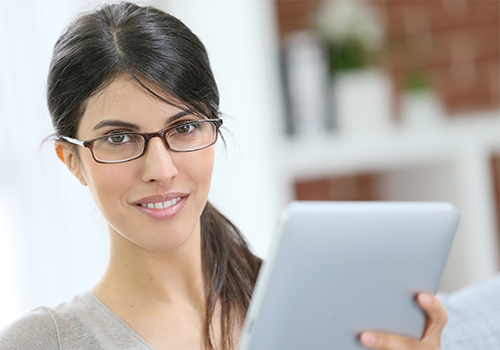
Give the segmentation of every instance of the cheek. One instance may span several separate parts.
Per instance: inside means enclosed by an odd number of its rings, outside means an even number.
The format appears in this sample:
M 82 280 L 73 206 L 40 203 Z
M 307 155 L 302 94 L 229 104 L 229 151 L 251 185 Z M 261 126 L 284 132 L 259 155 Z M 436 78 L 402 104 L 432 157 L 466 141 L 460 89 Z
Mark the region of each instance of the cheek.
M 92 161 L 86 168 L 84 176 L 96 204 L 103 213 L 110 206 L 116 208 L 123 197 L 123 196 L 132 186 L 134 175 L 132 171 L 127 171 L 123 169 L 126 162 L 122 165 L 118 164 L 109 165 L 96 163 Z
M 189 168 L 190 177 L 194 179 L 200 186 L 205 187 L 210 187 L 211 179 L 214 163 L 214 152 L 212 146 L 210 148 L 196 152 L 192 153 L 193 157 L 186 159 L 187 161 L 186 168 Z

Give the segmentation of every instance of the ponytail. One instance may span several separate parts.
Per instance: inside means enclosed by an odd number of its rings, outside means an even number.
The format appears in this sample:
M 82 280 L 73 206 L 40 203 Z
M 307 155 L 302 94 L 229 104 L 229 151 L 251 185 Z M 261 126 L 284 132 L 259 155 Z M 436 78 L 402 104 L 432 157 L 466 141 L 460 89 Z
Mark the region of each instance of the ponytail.
M 262 260 L 252 254 L 240 231 L 223 215 L 207 202 L 201 217 L 202 247 L 202 256 L 204 271 L 206 298 L 206 316 L 203 331 L 203 336 L 205 344 L 205 348 L 211 350 L 215 349 L 212 339 L 212 319 L 217 303 L 220 302 L 221 314 L 221 350 L 233 349 L 235 344 L 233 338 L 235 327 L 242 326 L 250 301 Z

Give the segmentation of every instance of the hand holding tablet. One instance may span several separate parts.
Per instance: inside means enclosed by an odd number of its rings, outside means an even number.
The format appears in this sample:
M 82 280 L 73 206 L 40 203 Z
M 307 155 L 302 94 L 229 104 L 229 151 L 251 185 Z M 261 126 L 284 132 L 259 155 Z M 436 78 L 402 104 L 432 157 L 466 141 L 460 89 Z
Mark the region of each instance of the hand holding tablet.
M 427 304 L 425 294 L 419 297 L 420 307 L 416 300 L 417 294 L 423 292 L 434 294 L 437 290 L 458 223 L 458 212 L 448 203 L 402 202 L 293 202 L 283 216 L 280 229 L 274 238 L 269 256 L 261 269 L 243 331 L 240 350 L 325 349 L 359 350 L 365 348 L 360 344 L 370 345 L 371 335 L 377 335 L 374 349 L 438 349 L 440 333 L 446 319 L 439 301 L 432 296 Z
M 437 299 L 434 295 L 426 293 L 420 293 L 417 298 L 419 304 L 428 316 L 424 333 L 421 339 L 415 339 L 402 336 L 387 334 L 379 334 L 371 332 L 363 332 L 360 336 L 360 341 L 362 345 L 370 349 L 387 350 L 440 350 L 440 345 L 441 335 L 447 320 L 447 315 L 445 310 L 439 299 Z

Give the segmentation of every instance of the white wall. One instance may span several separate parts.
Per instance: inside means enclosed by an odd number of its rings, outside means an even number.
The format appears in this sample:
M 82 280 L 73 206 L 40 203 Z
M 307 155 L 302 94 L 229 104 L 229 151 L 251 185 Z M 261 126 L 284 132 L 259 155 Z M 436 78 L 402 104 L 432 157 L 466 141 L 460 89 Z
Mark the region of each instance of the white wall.
M 2 287 L 0 290 L 0 310 L 3 310 L 0 314 L 0 327 L 8 322 L 21 312 L 22 307 L 21 302 L 17 295 L 22 286 L 20 280 L 21 271 L 18 264 L 14 263 L 17 251 L 12 248 L 16 246 L 13 238 L 16 231 L 13 224 L 14 213 L 10 210 L 10 203 L 5 194 L 0 202 L 0 279 L 2 282 Z
M 45 0 L 0 1 L 0 150 L 0 203 L 7 203 L 9 213 L 4 212 L 0 215 L 2 235 L 11 244 L 8 248 L 1 246 L 10 252 L 10 265 L 15 276 L 11 284 L 15 292 L 13 298 L 0 298 L 0 308 L 1 312 L 0 327 L 15 317 L 6 317 L 4 311 L 15 304 L 15 310 L 8 316 L 16 316 L 39 305 L 53 305 L 67 299 L 74 294 L 87 289 L 95 282 L 103 270 L 107 260 L 107 233 L 101 218 L 95 209 L 88 191 L 71 176 L 62 163 L 56 159 L 51 140 L 43 143 L 44 139 L 53 133 L 45 102 L 45 84 L 53 45 L 64 28 L 73 16 L 84 7 L 84 1 Z M 2 279 L 2 290 L 8 289 L 7 281 Z M 6 260 L 9 255 L 0 251 L 0 255 Z

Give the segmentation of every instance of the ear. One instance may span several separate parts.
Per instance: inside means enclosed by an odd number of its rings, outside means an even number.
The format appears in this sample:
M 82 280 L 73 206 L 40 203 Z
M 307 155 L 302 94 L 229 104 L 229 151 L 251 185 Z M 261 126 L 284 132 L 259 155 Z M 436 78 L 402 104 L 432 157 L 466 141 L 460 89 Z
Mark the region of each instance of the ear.
M 70 172 L 79 180 L 82 185 L 87 186 L 85 179 L 81 170 L 81 164 L 75 150 L 73 146 L 71 146 L 66 143 L 62 141 L 55 141 L 54 145 L 56 153 L 58 157 L 67 167 Z

